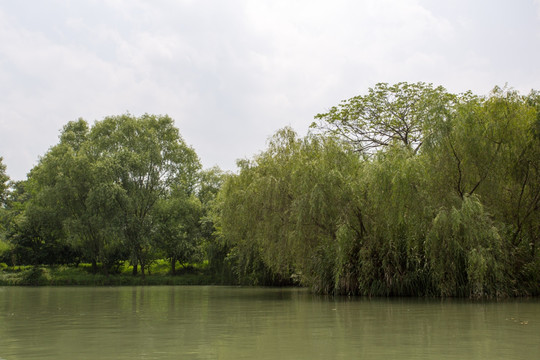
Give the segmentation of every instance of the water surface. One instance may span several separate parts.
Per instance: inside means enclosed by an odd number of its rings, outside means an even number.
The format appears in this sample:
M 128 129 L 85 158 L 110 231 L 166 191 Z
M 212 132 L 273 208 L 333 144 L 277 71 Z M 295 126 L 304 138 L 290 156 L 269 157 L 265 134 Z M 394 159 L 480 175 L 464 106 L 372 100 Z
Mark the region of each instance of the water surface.
M 304 289 L 280 289 L 213 287 L 43 287 L 36 288 L 0 287 L 0 359 L 313 359 L 532 359 L 540 357 L 540 299 L 496 302 L 478 302 L 447 300 L 404 299 L 351 299 L 314 296 Z

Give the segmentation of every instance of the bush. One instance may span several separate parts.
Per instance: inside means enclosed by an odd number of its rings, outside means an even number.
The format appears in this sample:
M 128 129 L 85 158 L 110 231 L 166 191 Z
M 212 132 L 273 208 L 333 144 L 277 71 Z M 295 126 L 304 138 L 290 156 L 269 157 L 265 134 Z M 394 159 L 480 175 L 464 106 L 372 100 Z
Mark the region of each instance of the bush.
M 35 266 L 25 271 L 22 277 L 22 284 L 24 285 L 37 286 L 46 284 L 48 280 L 47 272 L 43 267 Z

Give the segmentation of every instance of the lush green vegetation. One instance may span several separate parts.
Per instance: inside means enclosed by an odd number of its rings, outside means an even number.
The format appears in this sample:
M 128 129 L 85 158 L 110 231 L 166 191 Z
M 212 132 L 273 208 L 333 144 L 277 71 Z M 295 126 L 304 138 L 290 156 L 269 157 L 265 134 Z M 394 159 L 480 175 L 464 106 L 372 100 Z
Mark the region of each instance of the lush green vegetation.
M 52 147 L 24 181 L 10 184 L 1 165 L 0 261 L 12 265 L 35 265 L 17 275 L 25 282 L 50 283 L 66 274 L 66 283 L 93 283 L 78 280 L 90 275 L 95 283 L 143 281 L 159 262 L 173 276 L 179 264 L 208 262 L 202 282 L 272 285 L 303 284 L 320 293 L 371 295 L 488 297 L 540 295 L 540 94 L 534 91 L 525 96 L 511 90 L 495 88 L 488 96 L 449 93 L 443 88 L 422 83 L 381 84 L 316 116 L 311 133 L 302 139 L 289 128 L 281 129 L 270 139 L 266 150 L 249 160 L 238 160 L 239 173 L 225 175 L 218 169 L 202 170 L 195 152 L 184 143 L 169 117 L 147 115 L 137 118 L 128 114 L 104 119 L 91 127 L 83 120 L 68 123 L 61 132 L 59 144 Z M 92 275 L 78 267 L 67 270 L 58 264 L 74 264 L 89 262 Z M 3 283 L 18 283 L 9 279 L 12 273 L 2 272 Z M 176 283 L 175 277 L 162 275 L 158 281 Z M 138 277 L 127 280 L 126 269 Z M 42 271 L 40 264 L 54 265 Z
M 366 95 L 353 98 L 317 116 L 313 133 L 301 139 L 290 129 L 282 129 L 271 140 L 268 149 L 251 160 L 240 162 L 240 173 L 228 179 L 218 196 L 216 219 L 222 245 L 227 248 L 233 271 L 242 282 L 253 284 L 279 282 L 294 278 L 322 293 L 377 295 L 410 295 L 488 297 L 540 294 L 540 254 L 538 250 L 540 234 L 540 96 L 536 91 L 527 96 L 496 88 L 487 98 L 468 94 L 455 95 L 429 85 L 401 83 L 393 86 L 379 84 Z
M 2 188 L 2 236 L 0 244 L 0 261 L 12 265 L 47 265 L 91 263 L 93 273 L 113 274 L 126 260 L 130 263 L 133 273 L 145 277 L 150 265 L 159 259 L 169 259 L 171 276 L 176 274 L 176 264 L 203 263 L 205 248 L 210 246 L 213 225 L 208 217 L 210 205 L 219 189 L 223 174 L 219 169 L 202 170 L 198 158 L 193 149 L 186 145 L 169 117 L 148 115 L 137 118 L 128 114 L 106 118 L 91 127 L 82 119 L 67 124 L 62 130 L 59 143 L 51 148 L 31 171 L 27 180 Z M 5 167 L 0 167 L 1 172 L 5 175 Z
M 63 265 L 49 266 L 35 266 L 29 265 L 25 266 L 9 267 L 5 264 L 0 266 L 0 286 L 4 285 L 11 286 L 15 285 L 34 286 L 41 286 L 45 285 L 58 286 L 76 285 L 81 286 L 119 286 L 128 285 L 132 286 L 141 285 L 210 285 L 215 283 L 212 276 L 207 272 L 205 266 L 195 266 L 191 265 L 181 269 L 173 276 L 170 272 L 170 265 L 168 261 L 158 260 L 148 266 L 148 276 L 132 276 L 133 266 L 126 264 L 121 264 L 114 273 L 94 272 L 91 264 L 80 264 L 76 267 Z

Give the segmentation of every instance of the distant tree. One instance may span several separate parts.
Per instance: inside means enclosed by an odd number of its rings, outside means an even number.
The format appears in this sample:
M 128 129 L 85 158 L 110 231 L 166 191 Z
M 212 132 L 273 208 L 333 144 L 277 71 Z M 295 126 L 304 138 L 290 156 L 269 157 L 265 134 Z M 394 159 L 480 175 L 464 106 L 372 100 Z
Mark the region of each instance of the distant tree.
M 28 199 L 28 194 L 25 190 L 26 181 L 17 181 L 11 183 L 11 190 L 8 194 L 7 199 L 5 203 L 5 207 L 0 208 L 0 236 L 4 242 L 3 249 L 4 247 L 3 261 L 14 265 L 18 263 L 17 255 L 14 248 L 16 243 L 12 240 L 18 231 L 18 225 L 21 221 L 22 214 Z
M 4 158 L 0 157 L 0 207 L 4 207 L 6 202 L 7 196 L 7 192 L 9 185 L 9 177 L 6 173 L 6 166 L 7 165 L 3 164 L 3 159 Z
M 9 200 L 10 205 L 9 212 L 9 224 L 8 239 L 13 247 L 13 263 L 37 265 L 42 264 L 55 264 L 76 262 L 76 255 L 72 252 L 72 248 L 67 244 L 63 224 L 63 212 L 58 212 L 55 207 L 50 205 L 56 201 L 51 192 L 40 192 L 36 182 L 31 178 L 27 181 L 18 183 L 14 188 Z
M 6 236 L 6 230 L 7 214 L 5 208 L 7 204 L 8 191 L 8 186 L 9 178 L 6 173 L 6 167 L 3 163 L 3 159 L 4 158 L 0 157 L 0 262 L 4 261 L 4 254 L 9 250 L 9 246 L 5 240 Z
M 178 261 L 182 266 L 202 260 L 200 223 L 201 213 L 201 204 L 198 198 L 193 195 L 189 196 L 181 189 L 173 189 L 172 194 L 166 198 L 159 199 L 153 211 L 153 218 L 154 224 L 152 234 L 155 244 L 165 258 L 169 259 L 171 264 L 171 274 L 176 275 L 176 262 Z
M 210 271 L 216 274 L 223 274 L 225 265 L 224 261 L 227 254 L 227 249 L 222 242 L 217 241 L 213 212 L 215 208 L 216 198 L 219 191 L 228 175 L 216 166 L 212 168 L 200 171 L 197 189 L 197 197 L 201 204 L 200 232 L 203 249 L 206 257 L 209 262 Z
M 212 168 L 201 170 L 198 174 L 197 196 L 203 205 L 208 206 L 212 203 L 224 182 L 227 175 L 218 167 L 212 167 Z

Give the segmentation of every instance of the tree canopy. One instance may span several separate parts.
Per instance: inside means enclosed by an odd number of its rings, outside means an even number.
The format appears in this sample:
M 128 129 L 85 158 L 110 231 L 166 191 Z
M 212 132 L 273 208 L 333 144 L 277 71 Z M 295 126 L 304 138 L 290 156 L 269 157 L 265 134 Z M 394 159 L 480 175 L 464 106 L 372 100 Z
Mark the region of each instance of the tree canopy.
M 217 217 L 219 236 L 230 245 L 229 258 L 240 282 L 260 283 L 265 279 L 299 281 L 321 293 L 380 295 L 421 295 L 491 297 L 540 293 L 540 254 L 538 250 L 540 235 L 540 143 L 538 135 L 538 96 L 536 92 L 523 96 L 512 90 L 496 88 L 489 96 L 481 97 L 469 93 L 457 95 L 447 93 L 445 89 L 422 83 L 416 84 L 399 83 L 395 85 L 379 84 L 366 95 L 353 98 L 323 114 L 317 115 L 316 132 L 301 140 L 291 129 L 280 130 L 270 141 L 268 149 L 251 160 L 242 162 L 238 175 L 230 177 L 220 192 Z
M 356 96 L 333 107 L 326 113 L 319 114 L 315 117 L 318 121 L 313 123 L 312 127 L 331 135 L 336 135 L 345 139 L 353 145 L 358 151 L 369 154 L 388 146 L 398 144 L 408 147 L 417 152 L 423 143 L 429 128 L 434 122 L 442 122 L 450 116 L 451 108 L 456 99 L 455 95 L 450 94 L 441 86 L 434 88 L 431 84 L 419 83 L 406 83 L 402 82 L 394 85 L 379 83 L 374 88 L 370 88 L 367 95 Z
M 193 229 L 187 236 L 185 223 L 197 229 L 200 215 L 197 209 L 200 205 L 195 193 L 200 167 L 199 159 L 192 148 L 185 144 L 171 118 L 167 116 L 144 115 L 140 117 L 125 114 L 106 118 L 90 127 L 83 118 L 66 124 L 60 135 L 60 141 L 48 151 L 30 173 L 26 187 L 30 197 L 19 217 L 19 228 L 12 240 L 21 246 L 28 243 L 34 254 L 40 252 L 35 247 L 45 248 L 53 245 L 70 249 L 78 253 L 77 257 L 92 262 L 95 271 L 99 261 L 107 272 L 117 261 L 131 258 L 135 270 L 140 265 L 143 276 L 147 264 L 163 245 L 163 223 L 173 228 L 180 226 L 182 236 L 174 238 L 177 243 L 189 243 L 191 247 L 200 247 L 192 238 Z M 168 207 L 173 210 L 175 222 L 164 221 L 164 209 Z M 191 251 L 177 260 L 190 261 Z M 34 258 L 30 262 L 43 263 L 43 257 Z

